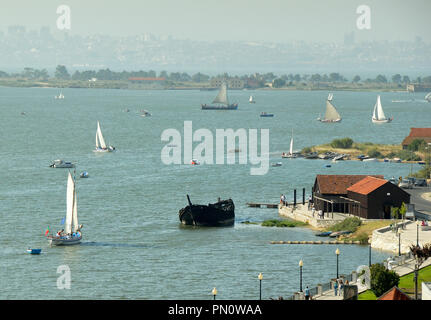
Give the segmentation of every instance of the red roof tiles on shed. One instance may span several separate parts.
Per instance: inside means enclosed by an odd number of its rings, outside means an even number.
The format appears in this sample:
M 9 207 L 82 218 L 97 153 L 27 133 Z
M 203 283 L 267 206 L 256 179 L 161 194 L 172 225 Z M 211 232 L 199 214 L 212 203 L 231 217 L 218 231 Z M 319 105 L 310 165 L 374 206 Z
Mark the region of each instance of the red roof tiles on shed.
M 386 183 L 390 183 L 389 181 L 371 176 L 367 176 L 367 177 L 361 180 L 353 185 L 347 189 L 349 191 L 361 194 L 366 195 L 386 184 Z
M 321 194 L 326 194 L 343 195 L 347 194 L 347 189 L 364 178 L 368 177 L 368 175 L 317 175 L 316 178 L 319 190 Z M 373 177 L 384 179 L 383 175 L 373 175 Z
M 415 139 L 424 139 L 427 143 L 430 142 L 431 142 L 431 128 L 412 128 L 411 127 L 409 136 L 408 136 L 403 140 L 402 145 L 408 145 Z

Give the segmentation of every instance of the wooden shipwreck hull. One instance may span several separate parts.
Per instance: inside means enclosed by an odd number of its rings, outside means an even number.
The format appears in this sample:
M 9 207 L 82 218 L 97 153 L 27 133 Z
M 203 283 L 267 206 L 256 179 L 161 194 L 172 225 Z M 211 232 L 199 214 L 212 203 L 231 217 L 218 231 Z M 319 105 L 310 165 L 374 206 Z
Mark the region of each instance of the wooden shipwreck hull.
M 231 199 L 219 201 L 213 204 L 203 205 L 192 205 L 189 199 L 189 205 L 179 211 L 179 218 L 182 224 L 186 225 L 205 226 L 230 226 L 234 225 L 235 214 L 234 211 L 235 207 L 233 202 Z

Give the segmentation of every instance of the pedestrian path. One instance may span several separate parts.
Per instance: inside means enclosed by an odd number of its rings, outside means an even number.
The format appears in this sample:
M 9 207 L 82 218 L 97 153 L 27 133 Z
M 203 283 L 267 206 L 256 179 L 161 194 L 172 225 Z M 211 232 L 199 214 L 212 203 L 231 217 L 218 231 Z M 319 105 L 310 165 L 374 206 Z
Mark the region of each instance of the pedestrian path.
M 413 259 L 408 259 L 410 260 L 406 260 L 406 263 L 402 265 L 393 267 L 391 270 L 395 271 L 400 277 L 410 273 L 414 271 L 415 265 L 415 260 Z M 337 295 L 336 297 L 333 288 L 332 290 L 326 291 L 321 294 L 323 295 L 314 296 L 313 299 L 316 300 L 343 300 L 343 296 Z M 356 282 L 351 282 L 350 285 L 358 285 L 358 294 L 359 294 L 367 290 L 367 288 Z M 431 265 L 431 258 L 427 260 L 421 265 L 421 269 L 430 265 Z

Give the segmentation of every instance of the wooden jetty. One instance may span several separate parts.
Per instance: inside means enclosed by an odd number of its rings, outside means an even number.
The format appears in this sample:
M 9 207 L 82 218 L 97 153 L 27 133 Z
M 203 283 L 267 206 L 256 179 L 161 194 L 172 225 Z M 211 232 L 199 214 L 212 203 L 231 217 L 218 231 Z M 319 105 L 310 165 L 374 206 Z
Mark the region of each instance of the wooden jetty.
M 361 244 L 361 242 L 360 241 L 344 240 L 336 240 L 332 241 L 272 241 L 269 243 L 274 244 Z
M 273 208 L 277 209 L 278 208 L 278 204 L 268 203 L 246 203 L 247 206 L 252 207 L 259 208 L 264 207 L 269 208 Z

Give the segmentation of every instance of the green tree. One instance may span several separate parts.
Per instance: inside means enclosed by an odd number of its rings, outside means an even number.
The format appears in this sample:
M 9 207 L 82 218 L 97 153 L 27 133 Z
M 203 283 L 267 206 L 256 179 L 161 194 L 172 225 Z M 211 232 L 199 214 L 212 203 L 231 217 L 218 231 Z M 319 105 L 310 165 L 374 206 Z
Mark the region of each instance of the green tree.
M 58 65 L 56 68 L 55 74 L 55 78 L 60 79 L 66 80 L 70 79 L 70 76 L 65 66 L 63 65 Z
M 373 264 L 370 269 L 371 277 L 371 289 L 376 296 L 376 297 L 380 297 L 384 293 L 393 287 L 398 286 L 400 279 L 399 275 L 395 272 L 391 270 L 387 270 L 383 265 L 379 264 Z
M 338 139 L 334 139 L 330 144 L 331 147 L 335 148 L 339 148 L 348 149 L 352 147 L 354 141 L 350 138 L 346 137 L 347 138 Z
M 380 74 L 376 77 L 375 81 L 379 83 L 387 83 L 387 80 L 385 76 Z
M 408 150 L 413 151 L 415 151 L 424 150 L 427 145 L 426 141 L 423 139 L 414 139 L 408 146 Z
M 272 85 L 275 88 L 280 88 L 284 86 L 285 86 L 286 82 L 286 81 L 280 78 L 278 78 L 273 80 Z
M 404 219 L 407 211 L 407 207 L 405 203 L 403 201 L 402 204 L 400 208 L 399 209 L 399 213 L 402 219 L 403 221 Z
M 406 75 L 404 75 L 402 79 L 402 82 L 405 84 L 409 84 L 410 82 L 410 78 Z
M 355 83 L 358 83 L 361 79 L 359 75 L 357 75 L 353 78 L 353 82 Z
M 397 84 L 401 82 L 402 78 L 400 74 L 397 74 L 392 76 L 392 81 L 393 83 L 397 83 Z

